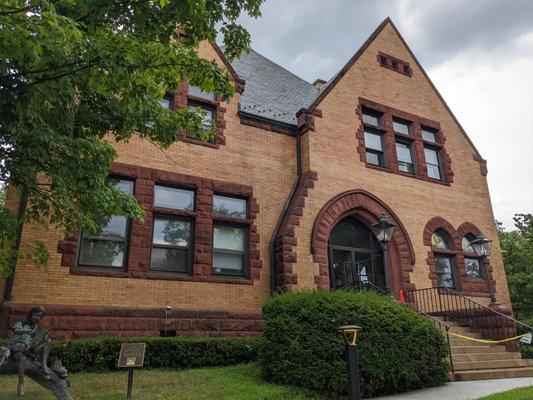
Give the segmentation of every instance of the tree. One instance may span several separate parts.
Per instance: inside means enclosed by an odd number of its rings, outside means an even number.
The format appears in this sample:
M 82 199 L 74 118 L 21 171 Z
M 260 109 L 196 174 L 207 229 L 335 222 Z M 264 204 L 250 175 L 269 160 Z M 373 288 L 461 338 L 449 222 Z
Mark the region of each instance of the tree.
M 2 252 L 17 251 L 16 231 L 22 221 L 31 221 L 47 226 L 51 225 L 69 232 L 81 227 L 93 232 L 98 229 L 97 218 L 101 216 L 120 215 L 141 220 L 145 213 L 134 198 L 106 185 L 106 177 L 116 154 L 110 142 L 130 140 L 134 135 L 146 140 L 161 148 L 166 148 L 179 139 L 176 132 L 186 132 L 206 141 L 214 135 L 214 127 L 204 129 L 202 111 L 185 109 L 171 114 L 158 105 L 167 90 L 175 88 L 185 80 L 207 92 L 217 92 L 224 101 L 230 99 L 234 92 L 228 73 L 214 62 L 199 58 L 197 50 L 200 41 L 214 41 L 219 32 L 223 38 L 226 54 L 230 60 L 249 48 L 250 34 L 236 22 L 242 13 L 258 18 L 262 0 L 2 0 L 0 10 L 0 181 L 22 191 L 26 206 L 19 217 L 5 210 L 0 213 L 0 235 L 3 239 Z M 10 270 L 3 259 L 0 274 Z
M 514 218 L 516 229 L 510 232 L 499 230 L 499 238 L 512 302 L 515 313 L 517 317 L 522 319 L 533 318 L 533 214 L 516 214 Z

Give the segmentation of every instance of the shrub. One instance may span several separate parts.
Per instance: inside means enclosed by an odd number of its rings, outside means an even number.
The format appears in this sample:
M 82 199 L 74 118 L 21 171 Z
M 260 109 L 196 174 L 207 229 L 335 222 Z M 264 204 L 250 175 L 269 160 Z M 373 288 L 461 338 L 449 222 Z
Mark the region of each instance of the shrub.
M 275 382 L 299 386 L 336 396 L 346 394 L 347 380 L 345 353 L 345 344 L 337 329 L 340 325 L 357 324 L 363 328 L 358 337 L 358 352 L 363 393 L 367 397 L 400 392 L 442 384 L 447 381 L 450 368 L 445 358 L 448 350 L 443 334 L 425 317 L 410 309 L 385 297 L 371 292 L 314 291 L 310 292 L 289 292 L 268 299 L 263 308 L 265 323 L 263 334 L 265 341 L 260 353 L 265 377 Z
M 524 358 L 533 359 L 533 344 L 521 344 L 521 349 L 522 357 Z M 522 334 L 531 332 L 529 330 L 529 329 L 522 325 L 518 324 L 517 325 L 517 334 Z M 533 317 L 521 321 L 526 324 L 526 325 L 533 326 Z
M 173 338 L 105 338 L 83 339 L 66 342 L 54 342 L 50 360 L 60 359 L 69 372 L 78 372 L 82 371 L 101 372 L 116 370 L 121 343 L 143 342 L 147 344 L 144 367 L 149 368 L 180 369 L 229 365 L 257 360 L 261 339 L 257 338 L 197 338 L 175 337 Z

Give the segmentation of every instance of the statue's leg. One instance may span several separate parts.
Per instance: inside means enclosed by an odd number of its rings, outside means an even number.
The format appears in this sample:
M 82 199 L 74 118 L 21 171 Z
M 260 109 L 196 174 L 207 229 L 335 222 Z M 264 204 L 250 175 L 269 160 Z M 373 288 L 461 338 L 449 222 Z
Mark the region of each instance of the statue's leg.
M 47 365 L 50 352 L 51 348 L 51 342 L 50 340 L 43 345 L 42 360 L 42 367 L 43 371 L 46 375 L 50 375 L 50 370 Z
M 24 382 L 25 370 L 25 356 L 21 354 L 20 355 L 19 365 L 18 372 L 18 383 L 17 392 L 18 396 L 23 397 L 25 396 Z

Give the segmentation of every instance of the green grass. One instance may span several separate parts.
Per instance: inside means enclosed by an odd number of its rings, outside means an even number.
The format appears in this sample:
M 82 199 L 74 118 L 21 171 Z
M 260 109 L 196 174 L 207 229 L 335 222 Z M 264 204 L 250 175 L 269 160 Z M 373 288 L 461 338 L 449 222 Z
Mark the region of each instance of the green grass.
M 478 399 L 479 400 L 529 400 L 533 399 L 533 385 L 532 386 L 514 389 L 513 390 L 494 394 L 489 396 Z
M 261 380 L 260 373 L 260 367 L 255 363 L 226 367 L 195 369 L 179 371 L 159 370 L 143 370 L 135 371 L 133 397 L 137 400 L 213 400 L 306 400 L 310 399 L 321 400 L 322 398 L 310 395 L 307 391 L 285 386 L 270 384 Z M 84 400 L 97 400 L 126 399 L 127 372 L 99 373 L 78 373 L 70 375 L 71 385 L 70 391 L 75 399 Z M 13 376 L 0 376 L 0 399 L 7 400 L 21 400 L 16 395 L 17 378 Z M 26 378 L 26 395 L 25 400 L 51 400 L 56 399 L 48 391 L 34 383 L 31 379 Z

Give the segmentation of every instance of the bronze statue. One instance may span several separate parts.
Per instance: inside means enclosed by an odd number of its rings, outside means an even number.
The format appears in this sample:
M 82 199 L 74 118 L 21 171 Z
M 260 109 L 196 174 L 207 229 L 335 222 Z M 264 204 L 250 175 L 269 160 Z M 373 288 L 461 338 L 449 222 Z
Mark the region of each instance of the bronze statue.
M 6 346 L 0 348 L 0 372 L 17 372 L 19 379 L 17 393 L 21 397 L 25 396 L 24 377 L 27 375 L 41 385 L 53 392 L 58 399 L 67 400 L 71 399 L 66 389 L 69 385 L 67 371 L 62 365 L 60 361 L 56 361 L 50 369 L 48 365 L 48 359 L 51 348 L 51 340 L 46 329 L 37 325 L 44 316 L 46 310 L 42 307 L 33 307 L 29 312 L 25 320 L 17 322 L 13 328 L 13 334 Z

